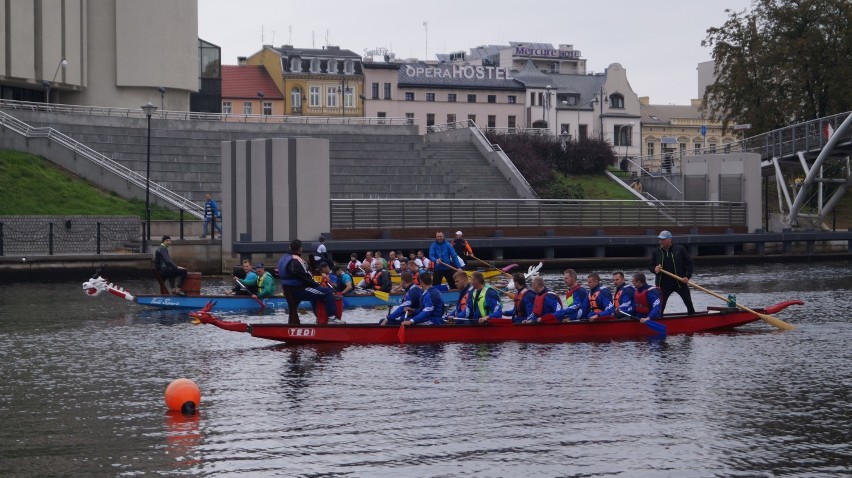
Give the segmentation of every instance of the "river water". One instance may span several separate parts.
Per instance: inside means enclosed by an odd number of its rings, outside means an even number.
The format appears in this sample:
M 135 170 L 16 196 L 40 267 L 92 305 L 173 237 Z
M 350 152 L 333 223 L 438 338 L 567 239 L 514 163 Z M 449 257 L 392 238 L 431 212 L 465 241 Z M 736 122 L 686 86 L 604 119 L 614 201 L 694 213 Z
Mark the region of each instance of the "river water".
M 0 290 L 0 476 L 396 476 L 771 477 L 847 477 L 852 475 L 852 351 L 852 325 L 848 305 L 852 283 L 852 263 L 702 267 L 694 281 L 724 295 L 735 292 L 739 303 L 758 307 L 797 297 L 808 303 L 776 314 L 799 328 L 782 333 L 759 321 L 732 333 L 669 337 L 662 341 L 643 340 L 599 343 L 390 346 L 288 346 L 189 322 L 186 313 L 147 310 L 111 296 L 85 297 L 79 283 L 11 285 Z M 174 378 L 194 379 L 203 393 L 200 412 L 195 418 L 169 415 L 163 401 L 163 390 Z M 358 309 L 346 317 L 351 322 L 376 321 L 383 311 Z M 204 280 L 203 292 L 228 289 L 230 281 L 217 278 Z M 154 283 L 130 281 L 121 285 L 136 293 L 154 292 Z M 233 319 L 258 322 L 286 321 L 286 316 L 237 316 Z M 697 310 L 720 302 L 693 290 Z M 560 274 L 547 274 L 548 281 L 558 288 Z M 684 310 L 675 295 L 670 310 Z

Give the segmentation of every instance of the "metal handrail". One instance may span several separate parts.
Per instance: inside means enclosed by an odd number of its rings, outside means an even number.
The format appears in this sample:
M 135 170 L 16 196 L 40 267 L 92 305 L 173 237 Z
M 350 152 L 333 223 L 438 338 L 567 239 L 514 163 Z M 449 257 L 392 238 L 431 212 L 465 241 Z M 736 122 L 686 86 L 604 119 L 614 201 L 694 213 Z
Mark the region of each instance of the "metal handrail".
M 126 167 L 98 152 L 50 127 L 35 128 L 0 110 L 0 123 L 6 128 L 27 138 L 45 138 L 58 144 L 125 180 L 141 188 L 146 190 L 146 177 Z M 190 215 L 200 218 L 204 218 L 204 208 L 184 197 L 152 181 L 149 185 L 151 193 L 175 207 L 187 211 Z
M 746 204 L 741 202 L 711 201 L 666 201 L 665 208 L 648 204 L 648 200 L 592 200 L 508 199 L 331 199 L 331 225 L 333 229 L 360 229 L 444 227 L 448 228 L 469 227 L 513 227 L 564 226 L 587 227 L 611 226 L 646 227 L 673 226 L 733 226 L 746 225 Z
M 389 117 L 361 117 L 355 116 L 337 117 L 293 115 L 265 115 L 171 111 L 157 110 L 153 116 L 160 119 L 221 121 L 230 122 L 284 124 L 339 124 L 362 125 L 407 125 L 414 124 L 414 120 L 409 118 Z M 94 116 L 113 116 L 145 119 L 146 115 L 142 109 L 53 104 L 8 100 L 0 100 L 0 108 L 18 110 L 65 113 Z

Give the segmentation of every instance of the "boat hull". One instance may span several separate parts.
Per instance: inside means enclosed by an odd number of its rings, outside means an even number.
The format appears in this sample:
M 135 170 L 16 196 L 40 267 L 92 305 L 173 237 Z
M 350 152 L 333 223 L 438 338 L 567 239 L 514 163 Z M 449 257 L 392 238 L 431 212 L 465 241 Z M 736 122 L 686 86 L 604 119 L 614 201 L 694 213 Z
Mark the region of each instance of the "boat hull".
M 208 302 L 212 301 L 216 303 L 212 310 L 216 312 L 229 311 L 260 311 L 261 307 L 258 301 L 249 296 L 229 295 L 170 296 L 156 295 L 139 295 L 134 298 L 135 302 L 141 305 L 165 309 L 175 309 L 196 310 L 204 308 Z M 344 309 L 367 307 L 395 306 L 400 304 L 403 295 L 389 295 L 387 302 L 371 295 L 360 295 L 358 296 L 347 296 L 343 298 Z M 279 309 L 284 310 L 288 309 L 286 298 L 277 296 L 262 300 L 266 309 L 274 310 Z M 445 303 L 454 303 L 458 301 L 459 295 L 458 291 L 443 291 L 442 296 Z M 301 301 L 298 309 L 311 310 L 310 303 L 306 301 Z
M 200 321 L 233 331 L 239 325 L 239 331 L 250 333 L 253 337 L 295 344 L 316 344 L 327 343 L 350 344 L 377 344 L 471 342 L 491 343 L 512 341 L 527 342 L 549 342 L 602 341 L 649 337 L 653 337 L 658 334 L 649 327 L 634 320 L 599 321 L 593 322 L 584 321 L 554 324 L 513 324 L 506 322 L 484 325 L 409 326 L 401 330 L 401 326 L 382 326 L 370 324 L 313 325 L 265 324 L 244 324 L 240 322 L 224 321 L 208 315 Z M 688 334 L 732 329 L 759 320 L 756 315 L 742 310 L 722 308 L 693 315 L 680 314 L 667 316 L 657 321 L 666 326 L 668 335 Z M 802 301 L 788 301 L 758 311 L 762 313 L 772 313 Z

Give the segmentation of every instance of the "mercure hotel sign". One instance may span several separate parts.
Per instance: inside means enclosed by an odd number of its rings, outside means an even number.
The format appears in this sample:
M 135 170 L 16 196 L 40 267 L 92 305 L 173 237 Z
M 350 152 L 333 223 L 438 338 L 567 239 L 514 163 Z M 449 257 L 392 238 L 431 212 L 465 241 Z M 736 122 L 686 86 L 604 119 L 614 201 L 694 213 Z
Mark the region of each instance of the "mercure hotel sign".
M 514 56 L 527 57 L 558 58 L 566 58 L 577 59 L 581 57 L 581 52 L 578 50 L 563 50 L 542 48 L 522 47 L 519 46 L 515 48 Z
M 442 78 L 465 79 L 484 79 L 511 80 L 513 79 L 508 68 L 504 67 L 484 66 L 457 65 L 432 67 L 405 65 L 405 74 L 409 77 Z

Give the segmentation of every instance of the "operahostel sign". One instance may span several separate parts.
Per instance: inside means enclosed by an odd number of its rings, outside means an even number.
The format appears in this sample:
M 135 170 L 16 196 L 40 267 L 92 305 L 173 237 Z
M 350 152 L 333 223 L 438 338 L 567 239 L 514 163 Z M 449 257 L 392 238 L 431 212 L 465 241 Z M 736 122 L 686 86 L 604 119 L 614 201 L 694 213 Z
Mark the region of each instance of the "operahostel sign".
M 504 67 L 485 66 L 453 65 L 430 67 L 405 65 L 405 74 L 409 77 L 432 78 L 475 79 L 486 79 L 509 80 L 513 79 L 508 68 Z
M 563 50 L 542 48 L 522 47 L 520 46 L 515 48 L 514 56 L 529 57 L 555 58 L 576 59 L 581 58 L 581 52 L 578 50 Z

